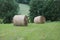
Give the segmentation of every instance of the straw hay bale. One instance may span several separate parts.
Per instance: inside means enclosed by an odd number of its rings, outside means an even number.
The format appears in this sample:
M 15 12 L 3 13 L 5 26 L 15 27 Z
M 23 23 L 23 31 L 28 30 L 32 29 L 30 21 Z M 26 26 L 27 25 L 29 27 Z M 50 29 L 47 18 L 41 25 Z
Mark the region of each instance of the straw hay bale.
M 46 20 L 44 16 L 38 16 L 34 18 L 34 23 L 40 24 L 41 23 L 45 23 Z
M 28 22 L 28 17 L 25 15 L 15 15 L 13 18 L 13 24 L 17 26 L 27 26 Z

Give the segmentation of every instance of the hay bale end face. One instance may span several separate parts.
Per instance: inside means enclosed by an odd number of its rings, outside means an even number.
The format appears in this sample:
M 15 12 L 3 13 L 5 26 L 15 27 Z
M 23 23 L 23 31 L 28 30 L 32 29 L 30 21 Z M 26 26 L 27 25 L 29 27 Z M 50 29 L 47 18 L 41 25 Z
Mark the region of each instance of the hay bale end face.
M 38 24 L 42 23 L 40 24 L 45 23 L 46 20 L 44 16 L 38 16 L 34 18 L 34 23 Z
M 13 18 L 13 24 L 16 26 L 27 26 L 28 24 L 28 17 L 25 15 L 15 15 Z

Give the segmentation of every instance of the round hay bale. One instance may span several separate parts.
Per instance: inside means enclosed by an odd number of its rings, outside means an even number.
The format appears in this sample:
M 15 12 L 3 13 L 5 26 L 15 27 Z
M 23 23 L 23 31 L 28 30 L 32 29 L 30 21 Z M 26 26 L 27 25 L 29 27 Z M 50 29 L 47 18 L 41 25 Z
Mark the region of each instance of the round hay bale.
M 13 24 L 17 26 L 27 26 L 28 22 L 28 17 L 25 15 L 15 15 L 13 18 Z
M 45 23 L 46 20 L 44 16 L 38 16 L 34 18 L 34 23 L 41 24 L 39 23 L 43 24 L 41 23 Z

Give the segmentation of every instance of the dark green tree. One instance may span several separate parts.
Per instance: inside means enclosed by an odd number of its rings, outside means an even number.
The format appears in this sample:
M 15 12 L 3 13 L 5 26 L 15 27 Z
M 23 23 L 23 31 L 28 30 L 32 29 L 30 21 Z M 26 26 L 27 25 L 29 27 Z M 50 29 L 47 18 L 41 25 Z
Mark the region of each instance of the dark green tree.
M 16 0 L 18 3 L 29 4 L 30 0 Z
M 45 16 L 46 17 L 46 21 L 47 20 L 55 21 L 60 19 L 60 17 L 58 17 L 60 14 L 60 6 L 56 4 L 59 2 L 52 0 L 31 0 L 30 3 L 30 15 L 29 13 L 30 22 L 33 22 L 34 18 L 35 17 L 41 15 L 41 16 Z M 58 19 L 57 20 L 57 18 L 58 18 Z
M 1 17 L 3 19 L 3 23 L 11 23 L 12 21 L 13 16 L 17 14 L 18 13 L 18 9 L 19 7 L 15 0 L 0 0 L 0 19 Z

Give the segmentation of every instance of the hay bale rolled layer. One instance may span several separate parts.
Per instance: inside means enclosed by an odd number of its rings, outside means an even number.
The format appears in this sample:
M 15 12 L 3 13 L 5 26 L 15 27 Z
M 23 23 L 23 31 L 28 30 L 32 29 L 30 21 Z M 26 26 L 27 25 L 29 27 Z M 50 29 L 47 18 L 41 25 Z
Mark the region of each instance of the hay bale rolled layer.
M 15 15 L 13 18 L 13 24 L 16 26 L 27 26 L 28 24 L 28 17 L 25 15 Z
M 44 16 L 38 16 L 34 18 L 34 23 L 41 24 L 39 23 L 43 24 L 41 23 L 45 23 L 46 20 Z

